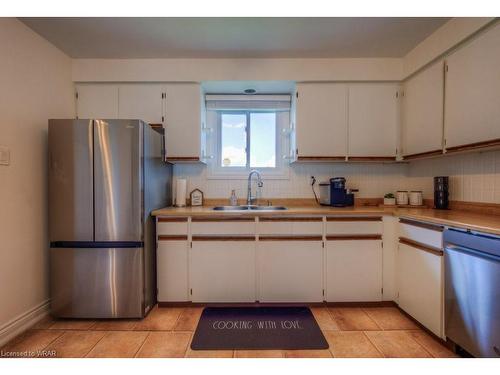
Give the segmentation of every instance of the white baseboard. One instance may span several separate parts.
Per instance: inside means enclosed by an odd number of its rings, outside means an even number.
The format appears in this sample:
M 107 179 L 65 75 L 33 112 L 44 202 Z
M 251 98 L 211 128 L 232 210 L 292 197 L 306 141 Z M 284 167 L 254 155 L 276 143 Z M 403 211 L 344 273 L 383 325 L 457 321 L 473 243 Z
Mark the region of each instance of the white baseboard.
M 48 315 L 50 311 L 50 300 L 46 300 L 25 313 L 19 315 L 10 321 L 0 327 L 0 347 L 16 336 L 20 334 L 28 329 L 37 323 Z

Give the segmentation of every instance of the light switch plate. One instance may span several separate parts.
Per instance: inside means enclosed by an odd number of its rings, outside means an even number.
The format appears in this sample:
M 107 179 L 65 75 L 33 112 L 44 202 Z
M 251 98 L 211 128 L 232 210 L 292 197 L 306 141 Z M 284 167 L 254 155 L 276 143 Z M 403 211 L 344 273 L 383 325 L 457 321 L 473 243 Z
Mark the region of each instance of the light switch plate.
M 2 165 L 6 166 L 10 165 L 10 149 L 6 147 L 2 146 L 0 146 L 0 165 Z

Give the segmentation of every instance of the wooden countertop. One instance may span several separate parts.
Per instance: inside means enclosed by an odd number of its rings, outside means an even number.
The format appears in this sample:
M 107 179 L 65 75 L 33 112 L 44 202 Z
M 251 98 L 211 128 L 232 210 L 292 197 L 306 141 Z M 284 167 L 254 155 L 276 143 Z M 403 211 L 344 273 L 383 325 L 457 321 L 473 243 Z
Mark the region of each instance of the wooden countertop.
M 406 208 L 404 209 L 397 209 L 393 212 L 395 216 L 448 226 L 467 229 L 500 235 L 500 215 L 482 214 L 467 211 L 451 210 L 417 209 Z
M 454 210 L 438 210 L 427 208 L 403 208 L 368 206 L 359 206 L 340 208 L 326 206 L 313 205 L 296 207 L 287 206 L 287 210 L 279 211 L 214 211 L 212 206 L 194 207 L 169 207 L 156 210 L 152 212 L 152 216 L 217 216 L 238 217 L 243 216 L 248 217 L 310 215 L 348 215 L 352 216 L 375 215 L 388 215 L 423 221 L 436 224 L 473 230 L 500 235 L 500 215 L 495 215 L 479 214 L 474 212 Z

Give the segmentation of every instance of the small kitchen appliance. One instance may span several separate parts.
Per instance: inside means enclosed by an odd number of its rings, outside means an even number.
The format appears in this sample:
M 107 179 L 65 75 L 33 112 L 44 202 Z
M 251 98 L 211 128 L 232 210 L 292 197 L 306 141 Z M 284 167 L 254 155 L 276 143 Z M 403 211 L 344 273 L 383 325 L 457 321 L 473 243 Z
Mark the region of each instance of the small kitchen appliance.
M 354 195 L 351 191 L 346 189 L 345 186 L 346 179 L 343 177 L 333 177 L 329 181 L 320 183 L 320 204 L 325 205 L 337 207 L 354 206 Z
M 449 201 L 449 193 L 448 189 L 449 185 L 449 176 L 438 176 L 434 178 L 434 208 L 439 209 L 448 209 Z

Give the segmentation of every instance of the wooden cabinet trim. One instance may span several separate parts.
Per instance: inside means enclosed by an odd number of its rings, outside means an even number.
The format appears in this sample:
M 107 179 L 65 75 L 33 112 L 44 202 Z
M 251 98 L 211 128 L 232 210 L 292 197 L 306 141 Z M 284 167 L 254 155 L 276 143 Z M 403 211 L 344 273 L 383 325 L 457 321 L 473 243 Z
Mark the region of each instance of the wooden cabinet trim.
M 431 224 L 412 220 L 403 218 L 402 217 L 399 221 L 400 223 L 409 225 L 434 231 L 440 232 L 444 232 L 444 227 L 439 225 Z
M 158 237 L 158 241 L 174 241 L 172 240 L 181 241 L 187 241 L 188 237 L 187 235 L 159 235 Z
M 346 160 L 346 156 L 298 156 L 296 161 L 344 161 Z
M 328 235 L 326 236 L 326 240 L 333 241 L 354 240 L 382 240 L 382 235 L 378 235 L 374 234 L 374 235 L 370 234 L 366 235 L 361 235 L 354 234 L 350 235 Z
M 262 235 L 264 236 L 259 236 L 259 241 L 322 241 L 323 239 L 321 235 L 287 235 Z
M 404 244 L 417 249 L 439 256 L 443 256 L 443 251 L 439 249 L 435 248 L 419 242 L 408 239 L 403 237 L 399 237 L 399 243 Z
M 237 217 L 217 216 L 212 216 L 208 217 L 192 217 L 191 222 L 255 222 L 255 221 L 254 217 Z
M 261 222 L 322 222 L 322 219 L 323 220 L 321 216 L 317 217 L 260 217 L 259 220 Z
M 349 156 L 347 160 L 350 161 L 355 161 L 359 162 L 364 161 L 370 162 L 371 161 L 396 161 L 396 156 Z
M 167 161 L 200 161 L 200 157 L 192 156 L 194 157 L 181 157 L 171 156 L 167 156 Z
M 188 218 L 186 217 L 158 217 L 158 222 L 187 222 L 188 220 Z
M 446 153 L 451 153 L 456 152 L 467 151 L 485 148 L 498 147 L 500 146 L 500 139 L 495 139 L 491 140 L 467 144 L 446 148 Z
M 364 217 L 335 217 L 331 216 L 333 217 L 326 217 L 327 222 L 364 222 L 362 221 L 369 222 L 373 222 L 377 221 L 378 222 L 382 221 L 382 217 L 381 216 L 373 217 L 368 217 L 370 216 Z
M 192 238 L 193 241 L 255 241 L 255 236 L 235 235 L 193 235 Z
M 415 159 L 442 155 L 443 153 L 442 149 L 438 149 L 440 150 L 435 150 L 419 153 L 404 155 L 403 154 L 403 159 L 406 160 L 410 160 Z

